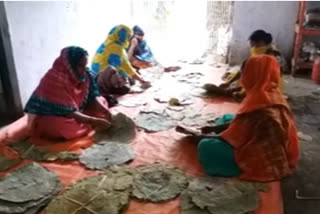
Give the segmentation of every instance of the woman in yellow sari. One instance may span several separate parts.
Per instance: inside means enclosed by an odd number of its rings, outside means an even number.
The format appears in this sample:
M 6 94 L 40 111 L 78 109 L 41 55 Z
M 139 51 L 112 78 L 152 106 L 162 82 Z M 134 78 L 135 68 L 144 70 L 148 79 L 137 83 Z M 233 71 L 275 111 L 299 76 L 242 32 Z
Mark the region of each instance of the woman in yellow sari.
M 109 94 L 119 94 L 121 95 L 129 92 L 130 89 L 128 85 L 128 82 L 131 78 L 140 82 L 142 87 L 146 88 L 150 86 L 150 82 L 144 80 L 140 75 L 136 73 L 135 69 L 130 64 L 126 50 L 129 45 L 129 40 L 132 35 L 132 30 L 128 27 L 124 25 L 117 25 L 111 29 L 107 38 L 100 46 L 97 51 L 92 61 L 91 69 L 97 74 L 98 84 L 102 94 L 104 95 Z

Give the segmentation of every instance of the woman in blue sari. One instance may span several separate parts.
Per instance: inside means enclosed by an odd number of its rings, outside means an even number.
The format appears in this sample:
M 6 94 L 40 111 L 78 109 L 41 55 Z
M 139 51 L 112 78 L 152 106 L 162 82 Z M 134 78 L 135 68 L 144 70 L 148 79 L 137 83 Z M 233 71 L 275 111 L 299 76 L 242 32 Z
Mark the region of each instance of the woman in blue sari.
M 131 65 L 135 68 L 138 73 L 140 69 L 145 69 L 157 65 L 164 68 L 164 71 L 167 72 L 176 71 L 180 69 L 180 67 L 178 66 L 163 67 L 160 63 L 158 63 L 154 57 L 154 56 L 144 37 L 144 31 L 137 25 L 133 27 L 133 35 L 130 40 L 130 44 L 128 50 L 128 55 Z
M 152 52 L 150 48 L 147 44 L 146 40 L 144 40 L 144 31 L 138 26 L 134 26 L 133 31 L 134 35 L 131 37 L 130 41 L 130 45 L 128 49 L 128 55 L 131 65 L 138 70 L 141 69 L 147 68 L 157 64 Z

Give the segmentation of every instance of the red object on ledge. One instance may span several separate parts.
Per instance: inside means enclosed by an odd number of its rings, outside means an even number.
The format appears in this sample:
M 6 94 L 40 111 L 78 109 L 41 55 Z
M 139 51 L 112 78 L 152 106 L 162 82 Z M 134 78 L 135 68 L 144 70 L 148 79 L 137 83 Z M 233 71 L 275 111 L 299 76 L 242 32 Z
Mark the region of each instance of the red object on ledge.
M 293 57 L 292 60 L 292 65 L 291 74 L 294 75 L 296 71 L 296 70 L 303 69 L 313 69 L 313 63 L 307 63 L 300 59 L 300 54 L 302 45 L 303 37 L 306 36 L 313 36 L 317 37 L 320 36 L 320 29 L 316 28 L 309 28 L 304 26 L 305 20 L 305 16 L 307 5 L 308 2 L 304 1 L 300 1 L 299 4 L 299 8 L 297 17 L 297 21 L 295 29 Z

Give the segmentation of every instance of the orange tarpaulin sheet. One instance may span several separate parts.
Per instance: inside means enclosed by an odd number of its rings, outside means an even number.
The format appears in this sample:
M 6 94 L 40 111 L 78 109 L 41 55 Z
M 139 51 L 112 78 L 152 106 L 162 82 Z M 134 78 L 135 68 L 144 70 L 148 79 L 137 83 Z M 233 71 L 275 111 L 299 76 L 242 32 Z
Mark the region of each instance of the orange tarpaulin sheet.
M 182 135 L 172 130 L 154 133 L 146 133 L 142 131 L 138 133 L 136 138 L 132 144 L 136 154 L 136 158 L 129 164 L 135 166 L 147 163 L 162 162 L 172 164 L 181 168 L 189 175 L 194 176 L 203 176 L 204 172 L 198 160 L 197 153 L 197 148 L 195 144 L 185 141 L 181 141 Z M 64 185 L 68 185 L 86 176 L 99 173 L 92 170 L 88 170 L 77 161 L 64 163 L 59 162 L 49 163 L 41 163 L 42 165 L 55 172 L 59 175 L 61 180 Z M 179 199 L 175 199 L 168 202 L 162 203 L 149 203 L 132 200 L 125 214 L 179 214 Z M 261 201 L 259 209 L 253 213 L 258 214 L 282 214 L 282 198 L 279 182 L 269 183 L 271 188 L 270 192 L 264 193 L 260 193 L 261 197 Z M 4 152 L 8 155 L 15 155 L 12 151 L 8 150 L 4 145 L 27 134 L 28 132 L 26 116 L 4 128 L 0 132 L 0 139 L 1 147 L 0 152 Z M 49 141 L 41 139 L 31 139 L 32 142 L 40 146 L 44 146 L 53 151 L 65 150 L 80 151 L 94 143 L 89 136 L 64 143 L 53 143 Z M 221 115 L 225 113 L 235 113 L 238 107 L 238 104 L 219 99 L 208 100 L 197 99 L 196 104 L 206 103 L 207 105 L 203 111 L 209 111 Z M 135 117 L 140 110 L 137 108 L 116 107 L 111 111 L 116 112 L 122 112 L 131 117 Z M 147 105 L 161 105 L 153 102 Z M 128 95 L 131 96 L 141 96 L 139 95 Z M 24 161 L 24 164 L 29 161 Z M 6 174 L 2 173 L 0 176 Z

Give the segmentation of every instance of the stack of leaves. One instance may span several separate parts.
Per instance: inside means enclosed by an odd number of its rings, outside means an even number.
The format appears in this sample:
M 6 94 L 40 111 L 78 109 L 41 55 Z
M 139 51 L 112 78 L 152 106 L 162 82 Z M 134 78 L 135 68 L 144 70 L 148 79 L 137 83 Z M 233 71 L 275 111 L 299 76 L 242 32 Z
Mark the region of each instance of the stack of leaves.
M 182 214 L 230 214 L 245 214 L 258 208 L 260 199 L 257 191 L 266 191 L 267 187 L 265 184 L 245 182 L 222 178 L 204 177 L 206 178 L 195 179 L 191 180 L 187 189 L 180 195 L 180 205 Z
M 36 163 L 31 163 L 21 168 L 16 170 L 0 179 L 0 213 L 10 214 L 12 213 L 17 214 L 21 213 L 26 214 L 33 214 L 37 213 L 40 209 L 50 202 L 51 199 L 60 191 L 62 186 L 56 174 L 49 171 L 40 165 Z
M 125 107 L 136 107 L 145 105 L 148 102 L 146 98 L 139 96 L 133 96 L 129 97 L 124 97 L 120 99 L 119 100 L 119 105 L 121 105 Z
M 183 109 L 178 111 L 171 108 L 166 108 L 165 113 L 171 118 L 178 121 L 185 126 L 197 127 L 201 127 L 205 126 L 214 125 L 217 118 L 217 114 L 208 112 L 203 112 L 203 108 L 206 106 L 192 107 L 194 106 L 188 106 Z
M 200 80 L 205 76 L 202 73 L 198 72 L 190 72 L 188 73 L 179 73 L 171 75 L 176 79 L 178 79 L 176 80 L 183 83 L 194 84 L 198 84 L 202 81 Z
M 208 112 L 202 112 L 205 105 L 197 107 L 191 106 L 169 106 L 165 108 L 160 109 L 146 110 L 141 110 L 136 119 L 137 126 L 149 132 L 155 132 L 168 130 L 174 127 L 179 124 L 189 127 L 194 127 L 198 128 L 206 126 L 215 125 L 215 123 L 218 118 L 216 114 Z
M 111 126 L 108 130 L 96 132 L 93 138 L 98 144 L 104 144 L 110 141 L 120 143 L 130 143 L 136 136 L 136 126 L 134 121 L 123 113 L 119 113 L 113 116 L 112 117 Z
M 177 122 L 168 116 L 164 114 L 161 114 L 157 112 L 147 111 L 140 111 L 140 112 L 136 118 L 136 120 L 137 126 L 143 129 L 148 132 L 154 132 L 165 131 L 170 129 L 176 126 Z
M 27 140 L 22 140 L 14 143 L 9 146 L 14 150 L 19 153 L 20 157 L 23 159 L 30 159 L 36 161 L 54 161 L 58 160 L 67 161 L 71 161 L 78 160 L 79 156 L 77 153 L 70 152 L 66 151 L 56 152 L 50 152 L 48 149 L 39 147 L 35 145 Z
M 162 77 L 164 73 L 163 68 L 162 66 L 154 66 L 144 69 L 140 70 L 140 71 L 142 75 L 145 79 L 150 81 L 153 82 L 157 80 L 161 79 L 161 76 Z
M 129 199 L 132 188 L 133 177 L 130 168 L 122 167 L 114 167 L 107 170 L 100 175 L 87 177 L 79 181 L 67 188 L 65 192 L 50 203 L 45 210 L 45 214 L 72 214 L 70 213 L 79 214 L 117 214 L 122 212 L 127 206 L 129 202 Z
M 84 150 L 80 156 L 79 161 L 83 164 L 88 168 L 91 169 L 96 169 L 100 170 L 105 168 L 109 166 L 123 164 L 135 158 L 135 154 L 131 146 L 127 144 L 121 144 L 110 142 L 102 145 L 94 145 Z
M 133 190 L 132 195 L 136 198 L 142 200 L 153 202 L 159 202 L 166 201 L 172 199 L 176 197 L 187 187 L 188 181 L 186 176 L 182 170 L 176 167 L 168 165 L 160 164 L 152 164 L 150 165 L 142 166 L 137 168 L 137 172 L 134 176 Z

